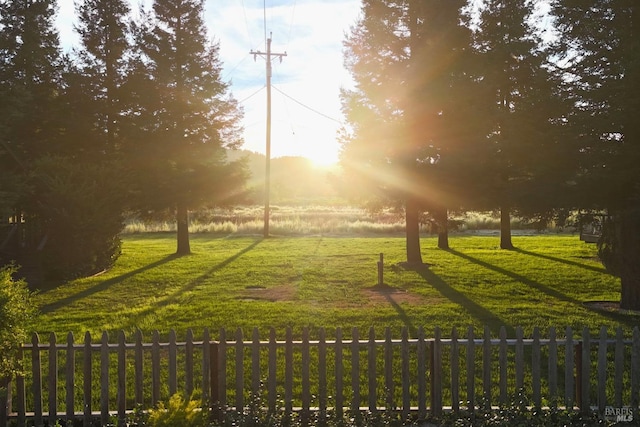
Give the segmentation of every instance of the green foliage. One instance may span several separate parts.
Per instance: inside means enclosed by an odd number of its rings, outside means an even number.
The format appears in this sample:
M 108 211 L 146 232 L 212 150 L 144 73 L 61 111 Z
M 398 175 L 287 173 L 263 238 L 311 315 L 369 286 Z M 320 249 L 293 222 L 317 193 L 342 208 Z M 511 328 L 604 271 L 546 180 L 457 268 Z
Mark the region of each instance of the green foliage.
M 36 191 L 35 203 L 30 212 L 36 212 L 35 220 L 39 220 L 46 238 L 46 242 L 42 250 L 42 261 L 49 276 L 56 278 L 66 278 L 95 273 L 112 266 L 120 253 L 121 245 L 119 234 L 123 226 L 122 215 L 125 191 L 120 171 L 113 164 L 107 163 L 100 164 L 78 163 L 69 158 L 57 157 L 47 157 L 37 162 L 33 180 Z
M 164 402 L 159 402 L 156 408 L 150 410 L 147 425 L 151 427 L 206 427 L 209 415 L 207 411 L 202 409 L 202 402 L 194 400 L 186 400 L 179 394 L 174 394 L 165 407 Z
M 29 290 L 25 281 L 21 280 L 14 280 L 12 276 L 16 273 L 17 267 L 11 265 L 0 268 L 0 380 L 5 380 L 13 377 L 21 368 L 21 360 L 16 356 L 22 344 L 28 341 L 29 335 L 36 316 L 36 306 L 33 300 L 33 295 Z

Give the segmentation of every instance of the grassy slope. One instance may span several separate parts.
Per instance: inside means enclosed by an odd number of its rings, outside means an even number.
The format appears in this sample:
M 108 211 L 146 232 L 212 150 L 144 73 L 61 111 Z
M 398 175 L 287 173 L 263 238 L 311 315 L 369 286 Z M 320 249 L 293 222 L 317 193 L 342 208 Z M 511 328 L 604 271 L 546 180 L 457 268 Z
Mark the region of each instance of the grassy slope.
M 582 302 L 594 300 L 619 300 L 619 280 L 607 274 L 595 257 L 595 246 L 581 243 L 576 236 L 533 236 L 514 237 L 515 251 L 499 250 L 497 237 L 451 237 L 451 251 L 437 250 L 434 238 L 423 238 L 423 259 L 432 265 L 421 271 L 406 270 L 397 264 L 404 260 L 404 239 L 396 237 L 355 238 L 303 237 L 262 239 L 257 237 L 225 238 L 196 234 L 192 238 L 193 256 L 173 257 L 175 238 L 171 233 L 125 236 L 122 256 L 113 270 L 97 277 L 81 279 L 41 292 L 37 298 L 43 313 L 38 329 L 40 333 L 54 331 L 61 336 L 71 330 L 79 340 L 86 330 L 96 337 L 98 332 L 124 330 L 129 335 L 139 327 L 148 337 L 155 328 L 165 335 L 172 328 L 182 337 L 190 327 L 198 337 L 206 326 L 215 334 L 222 326 L 231 331 L 241 326 L 248 335 L 252 327 L 258 327 L 264 338 L 272 326 L 281 337 L 289 325 L 298 337 L 303 327 L 310 326 L 313 336 L 319 327 L 326 327 L 331 337 L 335 327 L 375 327 L 380 336 L 388 325 L 397 337 L 401 327 L 407 325 L 413 333 L 423 325 L 429 335 L 435 326 L 443 327 L 445 336 L 453 326 L 460 328 L 490 326 L 495 335 L 502 324 L 510 331 L 521 325 L 528 334 L 536 325 L 544 331 L 550 326 L 596 329 L 604 325 L 611 328 L 622 325 L 627 332 L 640 321 L 639 316 L 604 314 L 587 309 Z M 377 282 L 376 263 L 380 252 L 385 253 L 385 283 L 406 291 L 375 298 L 365 291 Z

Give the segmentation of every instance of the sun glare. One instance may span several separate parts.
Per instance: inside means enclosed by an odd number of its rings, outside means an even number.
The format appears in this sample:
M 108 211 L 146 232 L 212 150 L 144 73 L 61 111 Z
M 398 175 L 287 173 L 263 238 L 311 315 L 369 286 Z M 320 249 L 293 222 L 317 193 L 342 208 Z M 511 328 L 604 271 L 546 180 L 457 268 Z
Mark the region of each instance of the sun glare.
M 335 165 L 338 161 L 338 148 L 333 146 L 332 144 L 328 144 L 315 147 L 310 152 L 305 154 L 305 157 L 309 158 L 312 162 L 314 166 L 319 167 L 326 167 Z

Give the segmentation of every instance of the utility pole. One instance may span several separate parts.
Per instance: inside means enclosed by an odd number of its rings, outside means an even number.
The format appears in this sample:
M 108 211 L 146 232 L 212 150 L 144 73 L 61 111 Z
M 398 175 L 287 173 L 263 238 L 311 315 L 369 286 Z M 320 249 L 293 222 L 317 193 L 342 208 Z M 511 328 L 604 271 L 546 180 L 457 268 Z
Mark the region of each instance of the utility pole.
M 270 169 L 271 147 L 271 82 L 272 70 L 271 61 L 272 57 L 278 57 L 281 63 L 283 57 L 288 55 L 286 52 L 282 53 L 271 53 L 271 33 L 270 36 L 267 40 L 267 49 L 266 53 L 259 51 L 255 51 L 251 50 L 249 53 L 254 55 L 254 62 L 258 54 L 266 59 L 266 77 L 267 99 L 266 137 L 266 161 L 265 184 L 265 191 L 264 226 L 263 234 L 265 238 L 269 237 L 270 194 Z

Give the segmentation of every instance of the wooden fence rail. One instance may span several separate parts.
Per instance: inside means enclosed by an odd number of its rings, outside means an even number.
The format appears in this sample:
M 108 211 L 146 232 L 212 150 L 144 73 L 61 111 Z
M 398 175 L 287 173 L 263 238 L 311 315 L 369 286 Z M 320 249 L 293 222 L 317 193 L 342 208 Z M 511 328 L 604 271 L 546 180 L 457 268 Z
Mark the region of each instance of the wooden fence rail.
M 173 330 L 162 343 L 157 331 L 147 343 L 139 331 L 129 343 L 121 331 L 113 342 L 105 331 L 96 343 L 88 332 L 80 345 L 71 333 L 63 344 L 52 333 L 45 343 L 35 333 L 31 343 L 23 346 L 25 375 L 17 377 L 10 386 L 6 402 L 0 402 L 0 427 L 14 418 L 20 427 L 28 421 L 36 426 L 79 418 L 88 426 L 93 417 L 99 417 L 103 426 L 109 423 L 125 424 L 127 413 L 137 407 L 148 408 L 178 392 L 201 399 L 215 408 L 246 408 L 254 404 L 269 410 L 299 411 L 303 416 L 313 411 L 335 411 L 339 416 L 345 411 L 394 409 L 407 416 L 411 413 L 439 415 L 443 410 L 459 411 L 464 408 L 506 404 L 518 392 L 535 408 L 556 402 L 560 407 L 603 412 L 607 406 L 638 408 L 640 388 L 640 333 L 637 326 L 627 338 L 620 327 L 610 336 L 604 327 L 595 335 L 585 328 L 578 340 L 572 328 L 566 328 L 561 338 L 552 327 L 543 339 L 537 328 L 528 339 L 518 327 L 508 339 L 505 327 L 494 338 L 487 327 L 479 337 L 471 327 L 462 335 L 454 328 L 448 338 L 443 338 L 439 327 L 429 339 L 422 328 L 411 339 L 405 327 L 396 339 L 388 328 L 379 337 L 372 327 L 363 338 L 355 328 L 347 338 L 339 328 L 330 341 L 322 328 L 312 340 L 308 329 L 304 329 L 301 339 L 294 340 L 291 329 L 287 329 L 285 339 L 277 340 L 273 328 L 266 339 L 261 339 L 256 328 L 247 339 L 239 329 L 230 337 L 223 328 L 215 341 L 205 329 L 201 340 L 195 340 L 191 330 L 179 343 Z

